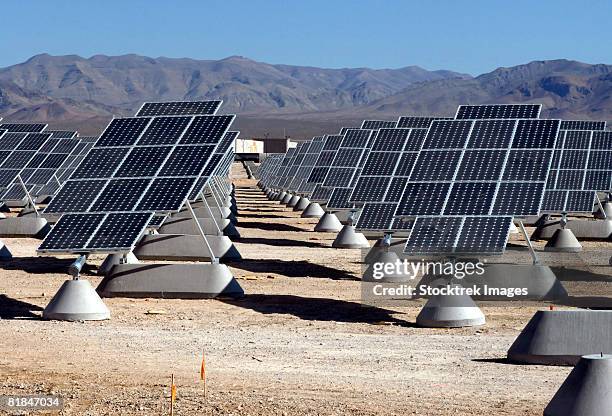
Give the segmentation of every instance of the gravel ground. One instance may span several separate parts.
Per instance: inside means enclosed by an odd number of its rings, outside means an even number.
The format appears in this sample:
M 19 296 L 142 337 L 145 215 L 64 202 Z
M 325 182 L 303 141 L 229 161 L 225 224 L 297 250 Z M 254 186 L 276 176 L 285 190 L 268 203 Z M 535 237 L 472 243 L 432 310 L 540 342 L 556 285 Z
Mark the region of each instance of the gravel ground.
M 79 323 L 41 321 L 41 311 L 64 280 L 69 258 L 37 258 L 35 250 L 40 240 L 3 238 L 16 259 L 0 265 L 0 395 L 57 394 L 65 399 L 64 411 L 49 414 L 76 415 L 167 415 L 170 377 L 174 373 L 177 385 L 176 415 L 249 415 L 539 415 L 571 369 L 567 367 L 526 366 L 509 364 L 504 359 L 507 349 L 536 310 L 550 307 L 546 303 L 531 302 L 486 304 L 482 308 L 488 320 L 484 327 L 457 329 L 425 329 L 413 324 L 423 301 L 414 301 L 392 308 L 366 308 L 360 305 L 360 250 L 331 250 L 332 235 L 312 232 L 316 220 L 301 219 L 298 214 L 265 199 L 236 165 L 234 172 L 239 207 L 238 228 L 243 238 L 235 244 L 245 260 L 229 265 L 248 296 L 240 300 L 104 299 L 112 314 L 110 321 Z M 610 252 L 610 243 L 585 243 L 586 253 L 579 258 L 594 278 L 583 279 L 568 271 L 562 279 L 573 296 L 610 300 L 611 267 L 602 262 L 601 252 Z M 92 258 L 84 277 L 96 285 L 101 279 L 94 273 L 102 258 Z M 198 374 L 203 353 L 206 357 L 208 380 L 206 399 Z M 558 256 L 559 265 L 568 267 L 566 256 Z

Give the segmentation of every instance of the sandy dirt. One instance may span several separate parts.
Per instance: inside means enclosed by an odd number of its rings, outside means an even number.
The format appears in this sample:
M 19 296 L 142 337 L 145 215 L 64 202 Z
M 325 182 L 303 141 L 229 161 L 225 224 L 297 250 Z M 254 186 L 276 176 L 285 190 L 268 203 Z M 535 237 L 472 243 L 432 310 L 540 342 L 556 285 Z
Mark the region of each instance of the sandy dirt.
M 237 164 L 234 169 L 241 240 L 235 243 L 245 260 L 229 265 L 248 296 L 240 300 L 105 299 L 113 319 L 101 322 L 48 322 L 40 319 L 42 310 L 65 279 L 70 258 L 38 258 L 35 252 L 40 240 L 3 238 L 15 259 L 0 265 L 0 395 L 58 394 L 66 401 L 62 415 L 168 415 L 170 374 L 175 374 L 177 386 L 176 415 L 539 415 L 571 369 L 567 367 L 525 366 L 505 362 L 506 351 L 536 310 L 550 307 L 547 303 L 530 302 L 486 304 L 482 308 L 488 320 L 484 327 L 457 329 L 431 329 L 415 327 L 415 319 L 424 301 L 414 301 L 392 308 L 367 308 L 360 305 L 360 251 L 330 249 L 334 235 L 312 232 L 316 220 L 298 218 L 299 214 L 266 200 Z M 594 278 L 578 279 L 568 271 L 563 279 L 573 299 L 589 297 L 605 301 L 611 299 L 612 268 L 601 261 L 601 252 L 610 252 L 610 243 L 588 243 L 581 260 Z M 95 286 L 102 280 L 94 273 L 102 258 L 94 258 L 84 276 Z M 206 401 L 199 374 L 202 355 L 206 357 L 208 380 Z

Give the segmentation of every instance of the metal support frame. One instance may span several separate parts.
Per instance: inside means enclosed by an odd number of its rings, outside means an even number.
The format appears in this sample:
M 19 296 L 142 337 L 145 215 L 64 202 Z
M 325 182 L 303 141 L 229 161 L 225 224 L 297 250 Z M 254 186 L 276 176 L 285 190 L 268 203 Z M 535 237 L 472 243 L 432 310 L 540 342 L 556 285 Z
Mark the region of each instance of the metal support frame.
M 210 257 L 212 264 L 218 264 L 219 260 L 214 254 L 206 236 L 201 226 L 189 201 L 187 201 L 187 206 L 198 230 L 200 234 L 203 239 L 204 243 Z
M 601 213 L 603 217 L 603 219 L 607 219 L 607 217 L 603 206 L 599 197 L 600 196 L 596 194 L 596 197 L 597 203 L 599 207 Z M 610 200 L 610 196 L 608 194 L 608 201 Z
M 33 208 L 37 217 L 40 217 L 40 215 L 37 208 L 36 209 L 36 205 L 29 192 L 22 179 L 20 175 L 17 175 L 17 178 L 21 186 L 25 193 L 29 203 Z
M 533 260 L 533 265 L 537 265 L 541 264 L 530 239 L 524 226 L 523 222 L 519 220 L 518 222 L 522 233 L 528 245 L 529 250 Z
M 210 182 L 206 184 L 210 190 L 214 201 L 221 218 L 223 218 L 223 212 L 221 208 L 221 203 L 217 199 L 214 188 L 213 187 L 211 183 Z
M 207 201 L 203 192 L 201 192 L 200 195 L 203 201 L 204 205 L 208 212 L 217 230 L 218 236 L 222 236 L 224 234 L 223 233 L 219 225 L 214 217 L 212 210 L 209 205 Z

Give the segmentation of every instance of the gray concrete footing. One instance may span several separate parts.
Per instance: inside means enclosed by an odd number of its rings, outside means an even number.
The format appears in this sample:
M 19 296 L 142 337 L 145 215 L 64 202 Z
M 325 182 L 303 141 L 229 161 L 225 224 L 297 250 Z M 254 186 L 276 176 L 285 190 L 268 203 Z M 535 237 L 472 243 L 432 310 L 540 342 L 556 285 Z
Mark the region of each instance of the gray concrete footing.
M 50 230 L 50 226 L 45 218 L 39 217 L 33 217 L 27 216 L 25 217 L 15 217 L 5 218 L 0 220 L 0 236 L 5 237 L 23 237 L 44 238 Z
M 607 219 L 612 219 L 612 201 L 602 201 L 603 213 L 604 211 L 605 215 L 606 216 L 602 215 L 601 209 L 598 208 L 594 214 L 594 217 L 600 219 L 609 218 Z
M 293 197 L 293 195 L 289 193 L 285 193 L 284 197 L 280 200 L 280 203 L 284 205 L 287 205 Z
M 607 240 L 612 239 L 612 216 L 610 219 L 602 220 L 569 220 L 565 226 L 566 229 L 571 229 L 576 239 L 598 239 Z M 559 220 L 547 220 L 540 223 L 534 232 L 531 238 L 548 240 L 554 235 L 555 231 L 562 228 Z
M 310 203 L 304 210 L 301 215 L 301 218 L 321 218 L 325 213 L 325 212 L 318 203 L 314 202 L 310 202 Z
M 536 313 L 518 336 L 508 351 L 507 356 L 510 361 L 520 363 L 551 365 L 573 365 L 577 364 L 581 356 L 600 353 L 612 354 L 612 310 L 543 310 Z
M 410 275 L 395 272 L 400 268 L 387 266 L 387 264 L 396 265 L 400 260 L 397 254 L 393 251 L 389 251 L 382 249 L 376 257 L 376 261 L 370 264 L 365 271 L 362 277 L 362 281 L 371 282 L 387 282 L 396 283 L 413 281 Z M 386 267 L 394 271 L 390 273 L 385 272 Z M 374 274 L 383 272 L 383 276 L 378 277 Z M 374 263 L 379 263 L 381 266 L 375 266 Z M 375 267 L 380 269 L 376 270 L 375 271 Z
M 158 230 L 159 234 L 176 234 L 199 235 L 199 231 L 191 217 L 185 217 L 181 218 L 168 218 Z M 240 239 L 240 234 L 234 225 L 227 219 L 220 219 L 218 225 L 224 235 L 233 239 Z M 206 235 L 214 235 L 218 234 L 217 228 L 211 218 L 198 218 L 198 221 L 203 230 Z
M 319 221 L 314 228 L 314 232 L 338 232 L 342 229 L 342 225 L 338 219 L 335 214 L 327 212 L 321 216 Z
M 571 229 L 567 228 L 561 228 L 557 229 L 548 241 L 544 248 L 545 251 L 562 252 L 578 252 L 582 251 L 582 246 L 573 233 Z
M 442 327 L 445 328 L 468 327 L 481 325 L 485 325 L 485 316 L 477 305 L 469 296 L 460 294 L 454 295 L 441 295 L 443 294 L 430 297 L 420 312 L 416 319 L 416 324 L 423 327 L 434 328 Z M 460 285 L 450 285 L 450 287 L 457 287 Z
M 226 265 L 220 264 L 142 264 L 138 265 L 123 264 L 114 266 L 96 290 L 104 297 L 140 297 L 163 298 L 201 298 L 230 297 L 235 298 L 244 296 L 244 292 Z
M 155 235 L 144 235 L 134 250 L 134 253 L 137 258 L 143 260 L 165 260 L 188 261 L 211 261 L 210 257 L 201 235 L 161 234 Z M 226 236 L 216 236 L 206 235 L 207 239 L 215 256 L 222 261 L 237 261 L 242 259 L 240 254 L 230 239 Z
M 370 246 L 368 241 L 362 233 L 356 232 L 355 225 L 344 225 L 332 243 L 332 247 L 337 248 L 345 248 L 349 249 L 364 248 L 369 248 Z
M 287 207 L 294 208 L 298 203 L 301 198 L 302 197 L 296 196 L 298 195 L 293 195 L 289 201 L 287 203 Z
M 310 200 L 309 199 L 305 197 L 301 197 L 294 207 L 293 210 L 296 211 L 302 211 L 306 209 L 310 204 Z
M 528 264 L 486 264 L 482 267 L 484 271 L 481 275 L 475 274 L 467 275 L 460 279 L 462 287 L 477 289 L 479 294 L 471 296 L 476 300 L 509 300 L 507 294 L 501 292 L 498 296 L 492 289 L 503 289 L 516 291 L 527 289 L 527 294 L 516 293 L 512 299 L 517 300 L 558 300 L 566 298 L 568 293 L 549 266 Z M 424 275 L 418 285 L 434 286 L 441 277 L 440 275 Z M 485 285 L 489 290 L 485 294 Z
M 612 355 L 604 354 L 595 354 L 582 356 L 579 361 L 544 410 L 544 416 L 596 416 L 612 414 Z
M 217 207 L 210 207 L 214 217 L 218 224 L 223 219 L 229 219 L 233 224 L 237 224 L 237 220 L 235 216 L 228 207 L 223 207 L 219 208 Z M 194 213 L 197 218 L 210 218 L 211 216 L 208 210 L 204 207 L 193 208 Z M 189 210 L 183 210 L 173 215 L 172 218 L 192 218 Z
M 110 319 L 110 312 L 99 296 L 88 281 L 79 279 L 77 280 L 68 280 L 64 282 L 58 291 L 43 311 L 42 318 L 50 320 L 77 321 L 100 320 Z
M 115 265 L 122 264 L 123 261 L 127 264 L 139 264 L 140 262 L 132 252 L 129 252 L 125 257 L 121 254 L 109 254 L 98 268 L 97 273 L 99 275 L 106 275 Z
M 287 193 L 284 191 L 281 192 L 277 193 L 277 194 L 274 199 L 276 201 L 281 201 L 286 197 Z

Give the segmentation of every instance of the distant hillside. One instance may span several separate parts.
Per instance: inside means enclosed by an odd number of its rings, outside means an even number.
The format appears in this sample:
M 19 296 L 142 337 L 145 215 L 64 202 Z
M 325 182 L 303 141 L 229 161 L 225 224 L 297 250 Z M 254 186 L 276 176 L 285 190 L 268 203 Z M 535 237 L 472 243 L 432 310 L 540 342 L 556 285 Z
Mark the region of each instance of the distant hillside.
M 501 68 L 475 78 L 451 71 L 428 71 L 416 66 L 376 70 L 365 68 L 333 69 L 267 64 L 236 56 L 216 61 L 187 59 L 151 58 L 135 55 L 113 57 L 98 55 L 87 59 L 76 56 L 52 56 L 44 54 L 35 56 L 23 63 L 0 69 L 0 115 L 11 120 L 48 120 L 54 127 L 77 128 L 86 134 L 97 134 L 113 115 L 130 115 L 143 101 L 183 99 L 224 99 L 223 112 L 236 112 L 239 116 L 235 125 L 244 135 L 265 136 L 280 136 L 285 132 L 294 137 L 302 138 L 337 129 L 345 125 L 355 125 L 364 118 L 396 119 L 399 115 L 453 115 L 458 104 L 533 102 L 544 104 L 544 114 L 556 117 L 612 120 L 612 65 L 593 65 L 567 60 L 537 61 L 509 68 Z

